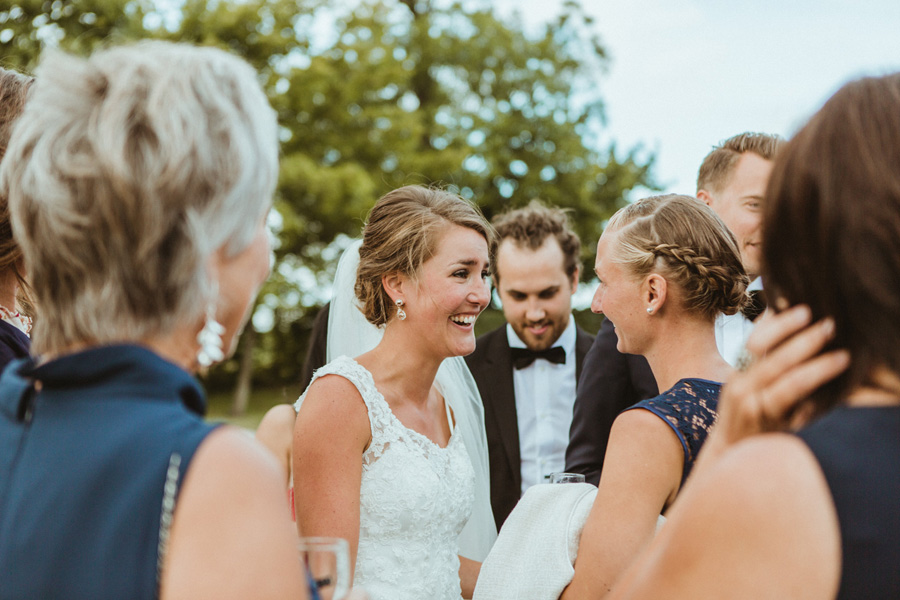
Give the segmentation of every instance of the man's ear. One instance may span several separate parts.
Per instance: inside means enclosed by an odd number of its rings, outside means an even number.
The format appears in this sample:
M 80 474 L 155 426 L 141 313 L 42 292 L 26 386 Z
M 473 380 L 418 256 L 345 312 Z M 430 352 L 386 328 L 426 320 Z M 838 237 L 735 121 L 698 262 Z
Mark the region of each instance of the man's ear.
M 645 278 L 642 291 L 642 297 L 645 307 L 651 310 L 651 314 L 658 313 L 666 303 L 668 290 L 667 288 L 668 284 L 667 280 L 662 276 L 656 273 L 652 273 Z
M 704 203 L 708 206 L 711 206 L 713 199 L 708 191 L 704 189 L 700 189 L 696 194 L 697 199 Z
M 572 275 L 570 283 L 571 285 L 571 290 L 572 294 L 576 293 L 577 291 L 580 278 L 581 269 L 581 265 L 577 263 L 574 271 Z

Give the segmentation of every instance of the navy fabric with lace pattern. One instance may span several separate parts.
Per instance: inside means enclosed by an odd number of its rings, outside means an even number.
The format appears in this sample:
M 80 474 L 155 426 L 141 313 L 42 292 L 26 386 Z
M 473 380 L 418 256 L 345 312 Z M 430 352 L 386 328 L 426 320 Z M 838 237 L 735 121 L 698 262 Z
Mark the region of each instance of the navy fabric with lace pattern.
M 682 445 L 684 453 L 684 467 L 681 481 L 682 485 L 692 469 L 693 464 L 717 417 L 716 409 L 721 388 L 721 383 L 695 378 L 680 379 L 672 388 L 655 397 L 639 402 L 628 409 L 645 409 L 656 415 L 672 428 Z

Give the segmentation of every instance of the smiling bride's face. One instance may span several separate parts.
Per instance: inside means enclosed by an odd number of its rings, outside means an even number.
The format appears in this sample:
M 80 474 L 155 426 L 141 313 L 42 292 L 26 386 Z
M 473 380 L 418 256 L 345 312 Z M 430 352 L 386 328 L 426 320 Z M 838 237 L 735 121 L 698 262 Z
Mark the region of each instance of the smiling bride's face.
M 422 338 L 442 356 L 463 356 L 475 351 L 474 323 L 477 317 L 486 307 L 490 299 L 489 274 L 489 255 L 487 242 L 483 236 L 475 230 L 457 225 L 448 225 L 439 237 L 435 253 L 421 265 L 415 280 L 406 290 L 404 297 L 405 308 L 408 318 L 402 322 L 404 327 L 413 327 L 419 330 Z

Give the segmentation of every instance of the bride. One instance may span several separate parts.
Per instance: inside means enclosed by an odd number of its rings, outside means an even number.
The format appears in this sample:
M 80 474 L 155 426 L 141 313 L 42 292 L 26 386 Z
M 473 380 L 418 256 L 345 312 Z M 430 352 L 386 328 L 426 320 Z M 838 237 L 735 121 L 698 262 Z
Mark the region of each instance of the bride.
M 297 527 L 305 535 L 343 537 L 350 542 L 354 586 L 364 587 L 373 600 L 457 599 L 471 596 L 482 561 L 496 535 L 489 507 L 487 462 L 482 409 L 475 385 L 461 358 L 475 348 L 474 321 L 489 301 L 489 249 L 494 231 L 474 206 L 449 192 L 409 185 L 384 195 L 371 211 L 358 252 L 353 247 L 346 252 L 337 275 L 328 331 L 328 365 L 318 370 L 306 392 L 298 399 L 292 456 Z

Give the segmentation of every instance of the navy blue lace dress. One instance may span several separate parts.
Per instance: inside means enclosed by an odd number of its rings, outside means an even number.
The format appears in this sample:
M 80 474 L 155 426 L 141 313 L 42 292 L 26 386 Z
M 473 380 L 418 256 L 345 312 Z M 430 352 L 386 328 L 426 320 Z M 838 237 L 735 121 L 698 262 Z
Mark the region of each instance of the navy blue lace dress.
M 684 453 L 684 467 L 681 481 L 682 485 L 692 469 L 695 460 L 717 417 L 716 409 L 721 388 L 721 383 L 695 378 L 686 378 L 678 381 L 674 386 L 656 397 L 639 402 L 626 410 L 645 409 L 656 415 L 672 428 L 682 445 Z

